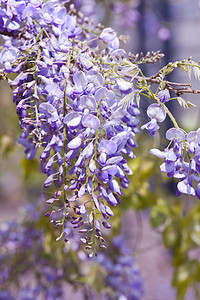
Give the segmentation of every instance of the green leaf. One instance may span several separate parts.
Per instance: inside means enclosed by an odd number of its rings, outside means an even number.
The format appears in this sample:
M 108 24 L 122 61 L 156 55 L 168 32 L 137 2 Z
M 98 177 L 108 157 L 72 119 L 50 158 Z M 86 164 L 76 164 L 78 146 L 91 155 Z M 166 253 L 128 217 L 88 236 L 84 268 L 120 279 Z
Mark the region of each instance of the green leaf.
M 136 95 L 136 102 L 139 108 L 140 102 L 140 94 L 138 92 Z
M 194 75 L 197 80 L 200 80 L 200 70 L 198 66 L 194 66 L 193 69 Z
M 181 97 L 177 97 L 177 99 L 180 105 L 181 106 L 185 108 L 186 108 L 186 101 Z
M 192 70 L 191 66 L 188 66 L 187 64 L 186 69 L 186 70 L 188 74 L 189 79 L 191 79 L 191 68 Z
M 194 220 L 191 225 L 190 228 L 190 237 L 193 242 L 198 246 L 200 247 L 200 221 L 198 220 Z
M 13 140 L 9 135 L 3 134 L 4 135 L 0 136 L 0 157 L 3 157 L 10 153 L 13 149 L 14 150 L 15 145 Z
M 187 108 L 190 108 L 197 107 L 197 106 L 189 101 L 185 101 L 187 102 Z
M 185 296 L 189 285 L 189 275 L 190 275 L 188 271 L 187 266 L 183 265 L 182 265 L 177 268 L 175 274 L 174 273 L 173 283 L 173 287 L 174 285 L 177 289 L 177 299 L 180 300 L 184 299 Z
M 166 75 L 171 73 L 174 69 L 174 68 L 177 66 L 171 63 L 170 63 L 165 67 L 163 69 L 163 75 L 166 76 Z
M 41 179 L 40 172 L 40 168 L 38 162 L 35 158 L 31 160 L 29 160 L 25 157 L 21 160 L 21 164 L 24 171 L 24 179 L 27 180 L 33 177 L 35 181 L 37 175 L 40 176 L 40 180 Z M 31 173 L 30 171 L 31 169 Z
M 166 84 L 167 83 L 163 80 L 161 83 L 161 90 L 163 90 L 165 88 Z
M 139 72 L 139 68 L 135 68 L 133 72 L 131 73 L 132 77 L 132 79 L 130 80 L 132 80 L 137 76 Z
M 199 282 L 199 263 L 196 259 L 187 261 L 187 257 L 185 262 L 181 264 L 176 268 L 173 280 L 173 287 L 174 285 L 177 289 L 177 299 L 180 300 L 184 299 L 186 293 L 189 286 L 193 286 L 195 284 L 193 283 Z
M 167 218 L 168 212 L 169 212 L 167 206 L 163 205 L 157 205 L 152 208 L 150 216 L 152 225 L 153 227 L 157 227 L 163 225 L 165 222 Z
M 174 225 L 175 224 L 169 224 L 165 229 L 163 232 L 163 236 L 165 247 L 167 247 L 167 248 L 176 246 L 178 242 L 178 233 Z
M 196 107 L 196 105 L 188 101 L 187 101 L 181 97 L 177 97 L 177 99 L 181 107 L 182 106 L 184 108 L 191 108 Z
M 134 99 L 136 94 L 138 94 L 138 92 L 133 92 L 127 95 L 123 98 L 121 100 L 119 103 L 120 109 L 122 108 L 123 109 L 127 109 L 132 103 Z

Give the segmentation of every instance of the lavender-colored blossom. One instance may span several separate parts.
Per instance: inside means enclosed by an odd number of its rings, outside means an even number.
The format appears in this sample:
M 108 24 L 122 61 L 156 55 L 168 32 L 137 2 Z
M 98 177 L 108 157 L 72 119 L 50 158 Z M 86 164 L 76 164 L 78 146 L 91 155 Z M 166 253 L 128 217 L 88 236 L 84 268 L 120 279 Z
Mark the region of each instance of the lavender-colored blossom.
M 152 120 L 145 124 L 141 127 L 142 131 L 144 129 L 148 129 L 146 130 L 150 131 L 151 136 L 153 136 L 160 127 L 159 126 L 157 123 L 156 119 L 153 118 Z
M 161 171 L 167 173 L 168 177 L 173 177 L 181 180 L 177 185 L 177 196 L 181 195 L 181 193 L 199 197 L 200 165 L 200 159 L 199 134 L 199 130 L 189 132 L 187 136 L 182 130 L 175 128 L 170 128 L 166 133 L 166 137 L 170 142 L 171 148 L 167 147 L 163 152 L 157 149 L 151 149 L 149 152 L 161 158 L 164 158 L 164 163 L 160 167 Z M 184 155 L 185 151 L 187 151 L 194 156 L 187 161 L 187 156 Z M 197 181 L 198 184 L 196 190 L 193 186 L 193 182 Z
M 94 151 L 94 146 L 93 142 L 90 142 L 84 149 L 81 153 L 80 155 L 82 155 L 87 159 L 93 155 Z
M 126 246 L 126 242 L 118 235 L 113 241 L 114 244 L 120 254 L 114 261 L 104 253 L 100 253 L 96 260 L 105 268 L 107 274 L 105 279 L 106 281 L 106 285 L 112 289 L 112 291 L 110 296 L 109 289 L 106 295 L 106 299 L 111 299 L 112 294 L 116 299 L 123 299 L 138 300 L 142 298 L 143 292 L 143 280 L 141 276 L 139 268 L 136 263 L 133 257 L 130 253 L 130 249 Z M 108 222 L 104 222 L 105 228 L 108 228 L 107 223 Z
M 89 168 L 90 172 L 94 174 L 96 169 L 96 165 L 94 159 L 90 159 Z
M 116 193 L 117 193 L 122 196 L 122 192 L 121 188 L 118 183 L 116 179 L 115 181 L 115 179 L 111 177 L 109 181 L 108 180 L 108 185 L 111 190 Z
M 187 141 L 190 143 L 195 142 L 195 143 L 200 144 L 200 131 L 199 129 L 196 131 L 192 131 L 188 133 L 187 137 Z
M 89 96 L 83 95 L 81 95 L 81 97 L 79 99 L 80 109 L 85 108 L 90 109 L 88 110 L 96 111 L 97 109 L 97 103 L 94 97 L 95 96 L 87 95 Z
M 194 196 L 195 194 L 195 190 L 192 186 L 190 181 L 187 179 L 184 180 L 178 183 L 177 188 L 177 189 L 179 192 L 180 193 L 189 194 L 187 195 L 192 195 Z
M 0 55 L 0 62 L 3 63 L 7 62 L 12 63 L 17 59 L 18 53 L 18 49 L 14 47 L 9 47 L 11 48 L 4 48 Z
M 27 159 L 31 159 L 35 157 L 37 151 L 37 147 L 36 149 L 34 142 L 33 144 L 33 139 L 28 139 L 22 135 L 18 138 L 18 143 L 25 147 L 26 148 L 25 152 L 27 155 Z
M 159 128 L 159 124 L 158 126 L 157 122 L 162 122 L 165 120 L 166 116 L 166 112 L 164 108 L 160 105 L 156 103 L 154 103 L 150 105 L 147 110 L 147 114 L 151 119 L 152 120 L 142 126 L 141 129 L 146 129 L 150 131 L 151 136 L 153 136 Z
M 82 139 L 79 137 L 75 137 L 75 138 L 71 140 L 68 144 L 68 148 L 71 150 L 75 150 L 75 149 L 79 148 L 82 142 Z
M 151 148 L 150 153 L 160 158 L 165 158 L 166 157 L 166 153 L 158 149 L 152 149 Z
M 69 128 L 73 130 L 74 129 L 78 128 L 79 124 L 80 125 L 82 117 L 82 116 L 83 115 L 78 112 L 71 112 L 65 116 L 63 120 L 63 123 L 67 125 Z
M 110 28 L 104 28 L 99 37 L 105 42 L 108 42 L 108 48 L 112 49 L 110 50 L 114 49 L 114 50 L 119 48 L 119 40 L 116 34 L 113 30 L 113 29 L 109 27 Z
M 106 42 L 110 42 L 114 40 L 116 38 L 116 34 L 113 30 L 113 29 L 109 27 L 110 28 L 104 28 L 100 35 L 100 39 L 101 39 Z
M 14 71 L 11 65 L 14 61 L 16 61 L 18 54 L 18 49 L 14 47 L 9 47 L 11 48 L 4 48 L 0 55 L 0 62 L 4 64 L 5 68 L 5 70 L 9 73 L 13 72 Z
M 157 96 L 160 100 L 163 104 L 164 103 L 170 100 L 170 94 L 168 89 L 164 89 L 164 90 L 158 92 Z
M 185 139 L 185 135 L 183 131 L 179 129 L 175 128 L 170 128 L 166 133 L 166 138 L 169 140 L 183 140 Z
M 99 130 L 100 125 L 100 121 L 99 118 L 91 114 L 85 114 L 82 119 L 82 125 L 85 127 L 92 129 L 96 131 L 98 128 Z
M 131 91 L 133 86 L 133 83 L 125 80 L 121 78 L 116 80 L 117 87 L 121 92 L 126 93 Z
M 147 115 L 152 119 L 154 119 L 159 122 L 163 122 L 165 120 L 166 116 L 166 112 L 164 108 L 160 105 L 156 103 L 154 103 L 150 105 L 147 110 Z
M 97 102 L 102 101 L 102 102 L 104 101 L 111 107 L 114 103 L 115 105 L 116 100 L 115 99 L 115 95 L 113 91 L 112 90 L 108 90 L 106 87 L 102 87 L 98 89 L 95 93 L 95 98 Z
M 100 152 L 102 152 L 108 154 L 106 155 L 110 155 L 116 153 L 117 149 L 117 145 L 115 141 L 112 141 L 104 140 L 100 142 L 98 146 L 99 153 Z
M 109 49 L 114 50 L 118 49 L 120 44 L 119 42 L 119 38 L 117 37 L 115 37 L 115 39 L 109 42 L 108 47 Z
M 70 51 L 72 47 L 72 44 L 70 40 L 69 42 L 69 33 L 66 31 L 62 32 L 61 32 L 60 36 L 59 34 L 58 44 L 61 51 L 65 53 L 68 53 L 69 49 Z M 54 43 L 55 47 L 55 51 L 57 49 L 56 45 Z

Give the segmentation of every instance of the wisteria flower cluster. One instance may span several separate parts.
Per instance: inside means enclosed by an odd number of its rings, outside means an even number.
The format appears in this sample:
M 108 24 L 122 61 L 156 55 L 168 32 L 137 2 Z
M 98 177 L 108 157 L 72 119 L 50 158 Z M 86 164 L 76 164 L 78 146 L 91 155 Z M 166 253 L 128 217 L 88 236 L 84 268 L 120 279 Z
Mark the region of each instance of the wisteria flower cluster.
M 90 233 L 84 240 L 88 248 L 94 252 L 95 237 L 101 244 L 104 240 L 101 233 L 101 226 L 108 228 L 112 227 L 108 221 L 113 212 L 110 207 L 120 202 L 119 198 L 122 194 L 122 187 L 127 189 L 129 182 L 127 175 L 133 174 L 126 161 L 126 156 L 134 158 L 131 147 L 136 147 L 135 135 L 138 131 L 137 127 L 138 121 L 137 116 L 140 112 L 134 99 L 134 88 L 133 83 L 119 77 L 113 78 L 109 73 L 109 68 L 104 62 L 100 65 L 98 56 L 89 46 L 90 41 L 81 40 L 82 25 L 77 23 L 75 16 L 68 14 L 66 8 L 57 1 L 48 1 L 16 2 L 11 21 L 9 17 L 10 3 L 5 0 L 1 8 L 4 14 L 1 31 L 4 35 L 6 29 L 12 36 L 5 43 L 0 59 L 4 65 L 6 73 L 19 73 L 10 84 L 13 88 L 13 99 L 23 132 L 17 141 L 25 147 L 28 160 L 34 158 L 39 149 L 40 155 L 41 171 L 48 175 L 43 185 L 47 188 L 54 186 L 57 190 L 47 202 L 58 206 L 46 214 L 57 227 L 61 227 L 60 239 L 63 235 L 67 239 L 65 229 L 65 223 L 68 219 L 75 228 L 80 228 L 81 233 Z M 125 51 L 119 49 L 119 40 L 112 28 L 105 28 L 99 35 L 94 37 L 95 41 L 99 38 L 108 48 L 101 60 L 117 60 L 119 55 L 126 55 Z M 118 98 L 125 99 L 126 95 L 132 93 L 131 103 L 125 110 Z M 8 26 L 8 22 L 12 22 L 17 26 Z M 98 214 L 102 214 L 102 220 L 98 221 Z
M 141 277 L 140 270 L 134 258 L 131 254 L 131 249 L 127 247 L 127 243 L 124 237 L 119 235 L 112 240 L 112 244 L 115 246 L 118 251 L 118 255 L 113 259 L 105 253 L 100 253 L 97 258 L 97 262 L 101 265 L 106 269 L 106 274 L 105 281 L 107 287 L 112 288 L 106 292 L 106 299 L 110 300 L 114 298 L 115 299 L 137 300 L 141 299 L 144 293 L 143 286 L 143 278 Z
M 0 268 L 1 272 L 0 287 L 1 285 L 0 294 L 0 299 L 7 299 L 11 300 L 17 299 L 21 300 L 30 299 L 30 300 L 39 298 L 51 300 L 52 299 L 59 299 L 62 295 L 61 281 L 63 274 L 62 268 L 56 268 L 56 266 L 50 266 L 49 262 L 46 262 L 40 253 L 44 253 L 44 235 L 42 235 L 42 231 L 34 227 L 33 223 L 28 223 L 21 224 L 14 221 L 12 222 L 6 222 L 1 224 L 0 231 Z M 23 276 L 25 276 L 31 280 L 24 280 Z M 18 281 L 19 289 L 15 285 Z M 31 275 L 28 270 L 32 269 Z M 23 284 L 19 283 L 21 280 Z M 20 264 L 22 268 L 19 268 Z M 18 267 L 18 271 L 15 270 Z M 30 248 L 31 250 L 31 256 L 30 253 Z M 34 263 L 34 269 L 33 266 L 33 261 Z
M 174 128 L 170 128 L 166 133 L 166 138 L 170 141 L 170 145 L 163 151 L 156 149 L 151 149 L 150 152 L 160 158 L 164 158 L 164 163 L 160 167 L 161 172 L 167 173 L 168 177 L 172 177 L 180 179 L 180 181 L 177 185 L 177 196 L 180 196 L 181 193 L 196 196 L 200 199 L 200 183 L 199 185 L 200 178 L 199 174 L 200 168 L 200 163 L 199 159 L 200 155 L 200 130 L 190 132 L 186 135 L 181 129 Z M 170 147 L 171 143 L 174 146 Z
M 179 89 L 173 87 L 180 84 L 164 81 L 164 77 L 176 68 L 187 66 L 199 69 L 199 65 L 191 61 L 170 63 L 151 77 L 145 77 L 139 66 L 144 63 L 154 63 L 160 60 L 163 56 L 159 51 L 140 55 L 127 54 L 125 50 L 120 48 L 120 40 L 113 28 L 104 28 L 99 24 L 90 28 L 89 20 L 74 9 L 74 5 L 69 5 L 67 1 L 52 0 L 47 2 L 42 0 L 21 1 L 3 0 L 0 6 L 0 32 L 6 41 L 0 56 L 0 61 L 4 67 L 1 73 L 1 78 L 7 78 L 13 91 L 13 98 L 22 131 L 18 141 L 24 148 L 28 159 L 40 157 L 41 172 L 47 175 L 44 185 L 52 193 L 50 198 L 45 201 L 51 206 L 46 215 L 59 231 L 57 239 L 69 240 L 66 224 L 70 222 L 74 230 L 78 229 L 81 239 L 91 256 L 96 253 L 96 246 L 106 248 L 102 230 L 111 228 L 110 219 L 114 214 L 113 207 L 120 203 L 123 193 L 122 189 L 129 187 L 129 177 L 133 173 L 127 162 L 128 158 L 136 158 L 132 149 L 138 146 L 134 136 L 138 133 L 140 93 L 155 101 L 146 109 L 150 121 L 143 125 L 141 129 L 147 129 L 152 136 L 159 130 L 159 123 L 164 121 L 168 114 L 176 128 L 171 128 L 167 133 L 167 139 L 174 143 L 174 148 L 168 148 L 163 152 L 154 149 L 150 152 L 166 159 L 160 170 L 171 176 L 182 179 L 178 186 L 178 193 L 185 192 L 199 197 L 199 185 L 194 189 L 191 181 L 199 181 L 199 142 L 198 133 L 189 133 L 186 139 L 166 105 L 170 98 L 169 90 L 177 95 L 193 91 L 187 88 Z M 156 92 L 152 92 L 151 87 L 154 83 L 158 85 Z M 15 78 L 11 80 L 11 73 Z
M 43 229 L 38 229 L 38 225 L 41 221 L 41 215 L 34 212 L 33 207 L 34 209 L 36 204 L 25 207 L 24 221 L 8 221 L 1 224 L 0 229 L 0 269 L 1 273 L 0 284 L 0 299 L 5 300 L 26 300 L 45 299 L 49 300 L 58 299 L 65 299 L 65 285 L 70 284 L 75 287 L 79 286 L 80 290 L 84 291 L 84 284 L 87 285 L 87 278 L 84 283 L 78 285 L 78 279 L 73 282 L 70 280 L 75 274 L 77 265 L 83 265 L 79 270 L 80 274 L 76 274 L 82 278 L 86 276 L 82 270 L 87 262 L 87 269 L 91 271 L 95 264 L 96 269 L 103 268 L 103 278 L 102 297 L 104 293 L 108 299 L 116 299 L 122 295 L 127 299 L 131 299 L 135 300 L 140 299 L 143 293 L 143 280 L 139 269 L 132 255 L 124 251 L 125 241 L 122 241 L 120 236 L 115 237 L 115 240 L 110 241 L 110 246 L 113 251 L 112 259 L 104 253 L 100 254 L 92 260 L 83 252 L 79 236 L 72 229 L 72 225 L 68 223 L 66 229 L 68 233 L 74 239 L 72 244 L 65 244 L 62 253 L 67 253 L 68 257 L 63 261 L 60 259 L 63 254 L 55 255 L 52 244 L 48 245 L 44 234 Z M 98 285 L 93 284 L 90 288 L 94 290 L 98 290 Z M 118 254 L 116 254 L 116 239 L 121 241 L 117 245 Z M 74 250 L 76 254 L 71 255 Z M 114 262 L 116 258 L 118 262 Z

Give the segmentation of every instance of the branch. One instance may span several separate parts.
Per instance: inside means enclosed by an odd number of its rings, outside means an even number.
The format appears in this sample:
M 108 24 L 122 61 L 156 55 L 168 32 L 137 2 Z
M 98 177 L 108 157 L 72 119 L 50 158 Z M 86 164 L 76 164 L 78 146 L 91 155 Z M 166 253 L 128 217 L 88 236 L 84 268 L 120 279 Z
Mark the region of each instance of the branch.
M 188 88 L 182 88 L 178 89 L 174 88 L 171 86 L 167 84 L 166 85 L 167 89 L 171 90 L 172 91 L 178 96 L 179 96 L 185 93 L 196 94 L 200 94 L 200 90 L 196 90 Z
M 163 81 L 165 83 L 166 88 L 173 92 L 178 96 L 179 96 L 185 93 L 196 94 L 200 94 L 200 90 L 196 90 L 189 88 L 193 86 L 191 85 L 193 84 L 185 83 L 180 83 L 168 81 L 164 81 L 163 80 L 159 78 L 154 78 L 156 77 L 158 73 L 155 75 L 153 75 L 150 77 L 135 76 L 134 79 L 135 79 L 139 82 L 145 79 L 148 82 L 159 84 Z M 134 77 L 129 73 L 127 74 L 122 74 L 126 77 L 131 78 Z M 183 88 L 176 88 L 173 86 L 179 86 Z M 188 88 L 184 88 L 184 86 L 188 87 Z

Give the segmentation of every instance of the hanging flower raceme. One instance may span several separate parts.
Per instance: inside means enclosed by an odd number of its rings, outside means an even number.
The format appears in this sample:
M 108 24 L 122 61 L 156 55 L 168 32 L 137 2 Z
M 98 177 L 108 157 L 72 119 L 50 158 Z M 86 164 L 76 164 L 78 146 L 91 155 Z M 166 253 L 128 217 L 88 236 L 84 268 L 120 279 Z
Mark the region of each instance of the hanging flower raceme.
M 166 137 L 170 142 L 170 144 L 173 143 L 173 147 L 169 148 L 168 146 L 163 152 L 157 149 L 151 149 L 149 153 L 156 155 L 157 157 L 164 158 L 164 163 L 160 167 L 161 172 L 167 173 L 168 177 L 172 177 L 177 178 L 181 180 L 177 185 L 177 196 L 181 196 L 181 193 L 196 196 L 200 199 L 199 192 L 199 184 L 200 178 L 199 173 L 200 167 L 199 169 L 200 145 L 200 133 L 199 129 L 196 131 L 191 131 L 186 135 L 182 130 L 175 128 L 170 128 L 166 133 Z M 195 182 L 197 182 L 197 188 L 195 183 Z
M 155 100 L 147 109 L 147 114 L 150 120 L 140 128 L 148 130 L 153 137 L 158 130 L 160 124 L 168 115 L 175 126 L 167 131 L 166 137 L 170 142 L 168 147 L 163 151 L 152 149 L 151 153 L 165 160 L 159 169 L 170 177 L 178 178 L 177 195 L 184 194 L 196 195 L 200 199 L 200 137 L 199 130 L 191 132 L 187 135 L 181 130 L 166 105 L 170 98 L 169 90 L 173 91 L 175 83 L 166 82 L 166 90 L 162 86 L 166 68 L 161 69 L 155 76 L 145 77 L 138 66 L 142 63 L 147 62 L 153 63 L 164 56 L 158 52 L 138 58 L 138 55 L 126 54 L 125 50 L 119 48 L 119 38 L 111 27 L 102 29 L 100 25 L 90 28 L 90 24 L 79 14 L 76 18 L 73 4 L 68 12 L 65 5 L 68 1 L 53 0 L 49 1 L 37 0 L 24 0 L 18 1 L 2 0 L 0 6 L 0 33 L 6 38 L 0 57 L 0 62 L 4 67 L 0 77 L 12 77 L 7 74 L 15 74 L 15 79 L 7 79 L 13 91 L 13 98 L 22 131 L 18 141 L 24 148 L 28 159 L 32 159 L 39 154 L 42 173 L 47 175 L 43 186 L 50 189 L 51 197 L 45 201 L 51 206 L 46 214 L 57 229 L 59 239 L 68 240 L 67 222 L 81 234 L 81 240 L 92 255 L 96 253 L 96 246 L 105 247 L 101 229 L 111 229 L 110 219 L 114 214 L 114 207 L 121 202 L 120 198 L 123 194 L 123 188 L 129 187 L 129 177 L 132 173 L 126 158 L 135 158 L 132 148 L 137 147 L 135 136 L 138 132 L 140 93 Z M 151 92 L 152 83 L 159 84 L 156 93 Z M 183 93 L 189 89 L 179 89 Z M 176 62 L 176 66 L 184 64 Z
M 50 188 L 54 195 L 46 202 L 53 206 L 46 214 L 60 231 L 59 239 L 63 237 L 67 240 L 66 220 L 72 223 L 73 228 L 78 228 L 86 247 L 93 254 L 96 250 L 96 246 L 105 247 L 102 235 L 102 228 L 110 228 L 109 218 L 114 215 L 110 206 L 116 206 L 120 201 L 119 197 L 123 195 L 122 188 L 127 188 L 129 184 L 128 176 L 133 174 L 127 163 L 126 157 L 135 158 L 131 147 L 137 147 L 134 134 L 138 132 L 137 125 L 139 121 L 137 117 L 140 112 L 134 98 L 134 89 L 133 82 L 109 75 L 109 69 L 105 62 L 108 54 L 115 58 L 123 52 L 122 58 L 126 56 L 126 52 L 119 49 L 119 40 L 116 34 L 110 27 L 99 33 L 99 38 L 108 44 L 108 48 L 105 52 L 105 57 L 87 46 L 87 40 L 82 42 L 80 34 L 83 30 L 77 24 L 76 17 L 67 13 L 66 8 L 57 1 L 34 1 L 28 2 L 24 0 L 15 5 L 11 21 L 9 14 L 9 3 L 5 0 L 0 7 L 4 15 L 0 31 L 5 34 L 5 27 L 10 33 L 10 42 L 15 43 L 17 47 L 9 47 L 9 39 L 6 43 L 0 57 L 7 73 L 14 72 L 18 74 L 10 83 L 13 90 L 13 98 L 19 118 L 21 127 L 23 131 L 18 141 L 24 148 L 28 159 L 34 158 L 39 150 L 40 154 L 41 171 L 47 175 L 44 185 L 45 188 Z M 123 100 L 129 94 L 133 95 L 129 104 L 124 110 L 118 97 Z

